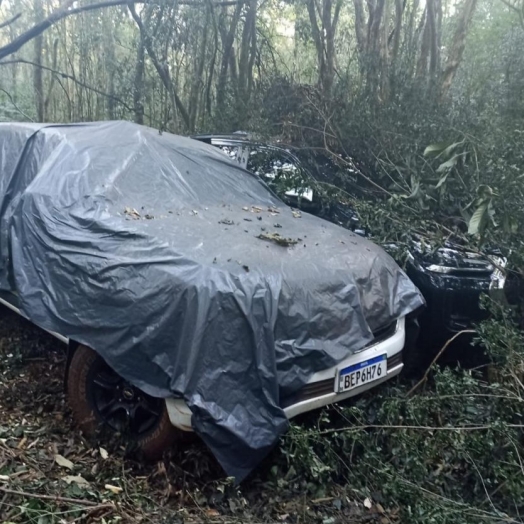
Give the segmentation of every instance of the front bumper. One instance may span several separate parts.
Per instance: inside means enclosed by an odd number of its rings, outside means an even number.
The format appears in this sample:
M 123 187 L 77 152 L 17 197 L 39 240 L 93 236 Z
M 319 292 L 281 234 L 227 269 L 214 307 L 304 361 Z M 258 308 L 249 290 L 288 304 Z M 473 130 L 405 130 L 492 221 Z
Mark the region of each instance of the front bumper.
M 327 405 L 347 399 L 375 387 L 400 373 L 403 367 L 402 352 L 406 339 L 405 318 L 401 318 L 397 321 L 392 333 L 388 333 L 387 337 L 381 338 L 367 346 L 362 350 L 350 356 L 336 366 L 314 374 L 303 388 L 289 397 L 282 399 L 282 405 L 288 420 L 302 413 L 314 410 Z M 335 379 L 338 368 L 344 368 L 383 354 L 387 354 L 387 372 L 383 377 L 341 394 L 335 392 Z M 168 398 L 166 404 L 168 415 L 172 424 L 183 431 L 193 431 L 191 420 L 191 412 L 186 402 L 182 399 Z

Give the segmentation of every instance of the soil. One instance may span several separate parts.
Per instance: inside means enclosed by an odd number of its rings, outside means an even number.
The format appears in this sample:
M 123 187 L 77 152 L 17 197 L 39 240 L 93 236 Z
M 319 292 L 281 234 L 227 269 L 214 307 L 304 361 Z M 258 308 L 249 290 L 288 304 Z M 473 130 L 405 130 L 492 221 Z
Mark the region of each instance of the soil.
M 195 522 L 224 523 L 256 523 L 261 522 L 338 524 L 344 522 L 396 522 L 395 515 L 386 516 L 364 500 L 358 500 L 348 486 L 328 486 L 316 497 L 306 496 L 299 482 L 279 482 L 275 461 L 279 459 L 279 450 L 275 451 L 248 481 L 237 487 L 224 474 L 202 443 L 196 438 L 164 456 L 162 460 L 154 463 L 148 462 L 117 440 L 97 442 L 88 441 L 74 425 L 64 390 L 64 377 L 66 357 L 65 346 L 50 335 L 6 309 L 0 309 L 0 523 L 33 523 L 38 524 L 80 522 L 85 523 L 191 523 Z

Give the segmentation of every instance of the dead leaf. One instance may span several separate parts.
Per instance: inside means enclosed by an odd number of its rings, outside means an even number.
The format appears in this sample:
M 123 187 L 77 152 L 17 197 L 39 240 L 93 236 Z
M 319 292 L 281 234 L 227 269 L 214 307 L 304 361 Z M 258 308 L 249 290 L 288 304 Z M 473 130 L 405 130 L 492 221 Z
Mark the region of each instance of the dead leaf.
M 76 476 L 66 476 L 61 479 L 68 484 L 74 483 L 78 485 L 79 487 L 84 488 L 88 488 L 90 485 L 88 481 L 81 476 L 80 475 Z
M 302 216 L 300 211 L 297 211 L 293 210 L 292 213 L 293 217 L 296 218 L 301 218 L 301 216 Z
M 23 437 L 20 441 L 17 446 L 17 449 L 23 449 L 27 441 L 27 437 Z
M 99 450 L 101 457 L 105 460 L 109 457 L 108 453 L 104 448 L 100 447 Z
M 5 482 L 9 481 L 10 477 L 7 475 L 0 475 L 0 482 Z
M 297 244 L 299 241 L 291 238 L 282 237 L 279 233 L 263 233 L 259 235 L 258 234 L 257 238 L 268 241 L 272 241 L 279 245 L 284 247 L 288 247 Z
M 381 514 L 384 514 L 385 512 L 385 511 L 383 507 L 380 503 L 377 503 L 376 506 L 377 511 Z
M 71 470 L 74 468 L 74 464 L 69 460 L 62 456 L 63 455 L 56 454 L 55 456 L 55 460 L 58 465 L 67 469 Z
M 370 498 L 366 498 L 363 503 L 364 505 L 367 509 L 371 509 L 372 505 L 372 502 Z
M 257 206 L 252 206 L 251 211 L 257 213 L 259 213 L 263 211 L 262 208 L 261 208 Z
M 124 212 L 124 213 L 132 218 L 137 220 L 140 219 L 140 214 L 136 209 L 129 207 L 125 207 Z
M 215 509 L 214 509 L 211 508 L 206 510 L 206 516 L 211 517 L 216 517 L 220 516 L 220 513 Z
M 106 483 L 105 488 L 115 494 L 118 494 L 122 492 L 123 490 L 123 488 L 116 486 L 108 484 L 107 485 Z

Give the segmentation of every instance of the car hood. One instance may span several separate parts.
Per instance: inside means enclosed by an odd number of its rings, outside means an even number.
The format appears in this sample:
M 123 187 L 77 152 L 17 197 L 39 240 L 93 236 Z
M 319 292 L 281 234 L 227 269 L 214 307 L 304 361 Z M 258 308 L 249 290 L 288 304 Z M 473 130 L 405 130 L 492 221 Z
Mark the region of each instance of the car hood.
M 3 166 L 0 185 L 0 286 L 18 291 L 23 312 L 37 324 L 94 348 L 122 376 L 151 395 L 184 397 L 193 413 L 193 426 L 229 474 L 241 480 L 268 453 L 288 424 L 279 400 L 282 391 L 290 392 L 302 386 L 315 371 L 330 367 L 370 342 L 373 331 L 413 311 L 424 302 L 419 292 L 395 263 L 379 247 L 335 225 L 286 207 L 258 178 L 239 167 L 211 146 L 125 122 L 68 125 L 0 124 L 0 156 Z

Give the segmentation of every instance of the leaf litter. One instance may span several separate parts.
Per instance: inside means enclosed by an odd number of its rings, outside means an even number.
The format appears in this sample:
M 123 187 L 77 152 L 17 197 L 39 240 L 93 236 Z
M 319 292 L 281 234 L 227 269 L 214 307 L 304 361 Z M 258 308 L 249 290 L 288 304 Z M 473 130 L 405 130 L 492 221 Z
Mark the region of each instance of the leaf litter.
M 74 427 L 64 393 L 63 384 L 65 353 L 55 339 L 6 309 L 0 313 L 0 522 L 21 523 L 35 522 L 56 523 L 62 522 L 167 524 L 174 523 L 196 524 L 202 522 L 241 524 L 258 524 L 262 522 L 286 522 L 310 524 L 333 518 L 336 524 L 350 521 L 356 524 L 370 522 L 370 511 L 360 504 L 361 512 L 354 502 L 336 506 L 329 502 L 313 504 L 300 484 L 290 483 L 287 488 L 276 482 L 264 466 L 252 480 L 237 487 L 224 474 L 204 445 L 196 438 L 167 454 L 162 462 L 148 463 L 129 453 L 124 444 L 117 439 L 102 442 L 89 441 Z

